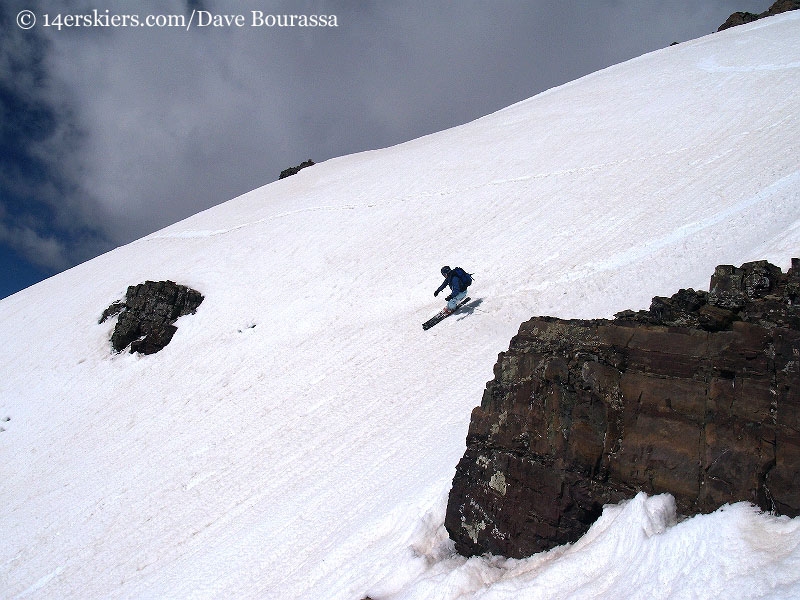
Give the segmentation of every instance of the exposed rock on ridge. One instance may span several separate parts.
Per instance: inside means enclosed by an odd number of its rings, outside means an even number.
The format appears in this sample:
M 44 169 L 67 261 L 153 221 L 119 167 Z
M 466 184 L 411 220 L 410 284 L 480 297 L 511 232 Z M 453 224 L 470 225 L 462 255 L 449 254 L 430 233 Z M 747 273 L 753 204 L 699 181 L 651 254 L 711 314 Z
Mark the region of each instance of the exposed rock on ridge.
M 719 27 L 717 31 L 721 31 L 728 28 L 752 22 L 759 19 L 775 15 L 792 10 L 800 9 L 800 0 L 777 0 L 768 10 L 760 14 L 745 12 L 735 12 Z
M 652 494 L 670 492 L 683 515 L 712 511 L 726 503 L 747 500 L 765 509 L 792 516 L 800 515 L 800 443 L 800 262 L 795 258 L 787 275 L 766 261 L 716 268 L 709 292 L 681 290 L 670 298 L 654 298 L 649 311 L 625 311 L 612 320 L 562 320 L 539 316 L 523 324 L 495 366 L 495 379 L 488 383 L 482 402 L 472 413 L 465 454 L 458 464 L 444 524 L 462 555 L 489 553 L 519 558 L 579 539 L 607 504 L 634 497 L 639 490 Z
M 301 170 L 308 167 L 312 166 L 315 164 L 313 160 L 309 159 L 303 162 L 299 165 L 285 169 L 279 174 L 279 180 L 296 174 Z
M 171 281 L 146 281 L 145 283 L 128 287 L 125 300 L 121 302 L 115 302 L 104 311 L 100 323 L 115 315 L 120 314 L 110 341 L 115 351 L 120 352 L 130 345 L 130 353 L 152 354 L 161 350 L 171 341 L 178 328 L 173 324 L 179 317 L 190 314 L 194 314 L 204 298 L 199 292 Z

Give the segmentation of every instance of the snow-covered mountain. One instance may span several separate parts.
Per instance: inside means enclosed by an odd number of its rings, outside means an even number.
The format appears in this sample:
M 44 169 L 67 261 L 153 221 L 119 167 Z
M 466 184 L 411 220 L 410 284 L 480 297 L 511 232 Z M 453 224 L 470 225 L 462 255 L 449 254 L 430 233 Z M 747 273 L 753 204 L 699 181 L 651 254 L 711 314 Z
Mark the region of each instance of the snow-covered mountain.
M 643 497 L 608 509 L 581 542 L 521 561 L 455 556 L 442 525 L 449 486 L 463 447 L 469 419 L 495 363 L 522 321 L 534 315 L 605 318 L 625 308 L 646 308 L 653 295 L 670 295 L 683 286 L 706 289 L 714 266 L 766 259 L 786 269 L 800 248 L 800 12 L 774 17 L 655 52 L 561 86 L 474 122 L 387 149 L 333 159 L 246 194 L 49 279 L 0 302 L 0 591 L 3 598 L 568 598 L 787 598 L 800 596 L 800 520 L 763 515 L 743 503 L 677 523 L 670 496 Z M 114 322 L 97 323 L 102 311 L 135 283 L 167 278 L 197 289 L 206 297 L 196 314 L 180 318 L 172 344 L 156 355 L 112 354 L 109 339 Z M 443 305 L 433 297 L 443 263 L 476 273 L 471 293 L 478 306 L 423 333 L 420 324 Z

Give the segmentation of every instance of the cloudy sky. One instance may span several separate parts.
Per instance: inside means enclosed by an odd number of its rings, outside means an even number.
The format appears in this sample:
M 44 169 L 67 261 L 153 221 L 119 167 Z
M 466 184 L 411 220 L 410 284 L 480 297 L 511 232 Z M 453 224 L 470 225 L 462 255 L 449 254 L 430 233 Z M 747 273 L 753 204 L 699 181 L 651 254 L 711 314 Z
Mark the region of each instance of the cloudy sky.
M 733 11 L 764 12 L 772 0 L 409 0 L 227 1 L 4 0 L 0 7 L 0 297 L 197 212 L 277 179 L 280 171 L 310 158 L 317 162 L 350 153 L 384 147 L 461 124 L 591 72 L 659 48 L 714 32 Z M 281 27 L 275 20 L 286 14 L 335 16 L 335 27 Z M 242 15 L 243 26 L 205 27 L 211 15 Z M 184 27 L 146 26 L 181 20 Z

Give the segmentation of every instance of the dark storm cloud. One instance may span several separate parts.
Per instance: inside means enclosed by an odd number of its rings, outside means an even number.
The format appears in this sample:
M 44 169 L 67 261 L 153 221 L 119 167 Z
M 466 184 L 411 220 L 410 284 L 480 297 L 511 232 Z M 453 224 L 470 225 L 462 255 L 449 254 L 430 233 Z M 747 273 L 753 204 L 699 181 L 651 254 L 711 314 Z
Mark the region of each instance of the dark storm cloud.
M 124 243 L 277 178 L 281 170 L 311 157 L 317 161 L 353 152 L 387 146 L 472 120 L 582 75 L 658 48 L 713 32 L 734 10 L 764 11 L 769 0 L 643 0 L 410 2 L 406 1 L 225 2 L 221 0 L 146 2 L 44 0 L 20 3 L 15 0 L 0 11 L 3 20 L 0 71 L 0 151 L 0 241 L 38 264 L 59 269 L 114 245 Z M 40 27 L 42 13 L 84 13 L 93 9 L 118 14 L 189 15 L 193 9 L 250 16 L 251 9 L 270 14 L 336 14 L 339 26 L 331 29 L 271 28 L 88 28 L 61 30 Z M 24 7 L 40 15 L 39 27 L 24 32 L 14 25 L 14 17 Z
M 194 10 L 207 10 L 207 4 L 202 0 L 186 0 L 186 6 L 187 10 L 184 12 L 189 13 Z
M 34 32 L 28 34 L 14 26 L 12 6 L 0 6 L 0 24 L 3 34 L 0 44 L 0 243 L 11 248 L 31 263 L 46 270 L 60 270 L 92 255 L 103 245 L 98 234 L 86 221 L 80 186 L 76 178 L 78 163 L 74 162 L 75 150 L 80 147 L 81 132 L 70 105 L 58 99 L 66 97 L 67 91 L 54 84 L 46 60 L 51 47 L 44 38 Z
M 58 138 L 66 134 L 61 126 L 61 117 L 47 96 L 49 77 L 45 63 L 49 45 L 38 35 L 27 36 L 13 26 L 14 14 L 10 14 L 8 7 L 0 7 L 0 25 L 4 34 L 0 40 L 0 244 L 10 247 L 33 263 L 48 269 L 62 269 L 69 266 L 64 245 L 52 229 L 62 216 L 56 209 L 58 195 L 70 186 L 70 180 L 63 176 L 59 167 L 53 160 L 61 143 Z

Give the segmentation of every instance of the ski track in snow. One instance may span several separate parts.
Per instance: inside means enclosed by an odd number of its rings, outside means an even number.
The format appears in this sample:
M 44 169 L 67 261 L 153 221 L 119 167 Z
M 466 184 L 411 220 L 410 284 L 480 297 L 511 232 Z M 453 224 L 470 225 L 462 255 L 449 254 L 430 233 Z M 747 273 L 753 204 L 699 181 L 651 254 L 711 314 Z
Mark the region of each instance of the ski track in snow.
M 497 179 L 475 185 L 447 188 L 433 192 L 391 198 L 381 202 L 350 203 L 339 205 L 321 205 L 277 213 L 261 219 L 236 225 L 228 228 L 213 230 L 185 230 L 173 232 L 167 231 L 144 237 L 139 242 L 168 239 L 188 239 L 218 236 L 261 225 L 277 220 L 315 212 L 335 212 L 374 209 L 409 202 L 420 202 L 435 197 L 448 197 L 457 198 L 490 186 L 510 186 L 537 180 L 587 174 L 638 163 L 650 163 L 676 155 L 703 155 L 703 148 L 716 147 L 719 143 L 718 139 L 656 153 L 647 153 L 618 160 L 540 173 L 534 173 L 506 179 Z M 737 145 L 736 139 L 777 128 L 790 126 L 791 122 L 795 119 L 794 115 L 788 115 L 775 122 L 751 130 L 735 132 L 728 140 L 729 149 L 724 154 L 734 153 Z M 705 159 L 704 164 L 710 164 L 717 161 L 725 155 L 711 155 L 711 159 Z M 784 178 L 793 182 L 797 172 Z M 708 225 L 718 222 L 729 215 L 721 215 L 720 219 Z M 745 69 L 737 72 L 746 72 L 751 69 Z M 784 185 L 780 181 L 773 185 Z
M 714 57 L 710 58 L 698 64 L 698 68 L 710 73 L 749 73 L 763 71 L 778 71 L 800 69 L 800 61 L 781 64 L 765 64 L 741 66 L 724 66 L 719 64 Z
M 41 590 L 47 586 L 53 579 L 57 578 L 64 569 L 62 566 L 41 578 L 29 588 L 20 594 L 14 596 L 14 600 L 28 597 L 36 592 Z
M 800 170 L 783 178 L 761 191 L 753 197 L 745 199 L 717 213 L 699 221 L 683 224 L 672 231 L 663 236 L 652 239 L 641 245 L 605 260 L 589 264 L 580 269 L 576 269 L 559 279 L 559 283 L 570 282 L 585 278 L 589 274 L 621 269 L 633 263 L 642 261 L 662 249 L 719 224 L 730 219 L 736 215 L 770 201 L 778 194 L 782 193 L 786 195 L 795 189 L 800 189 Z

